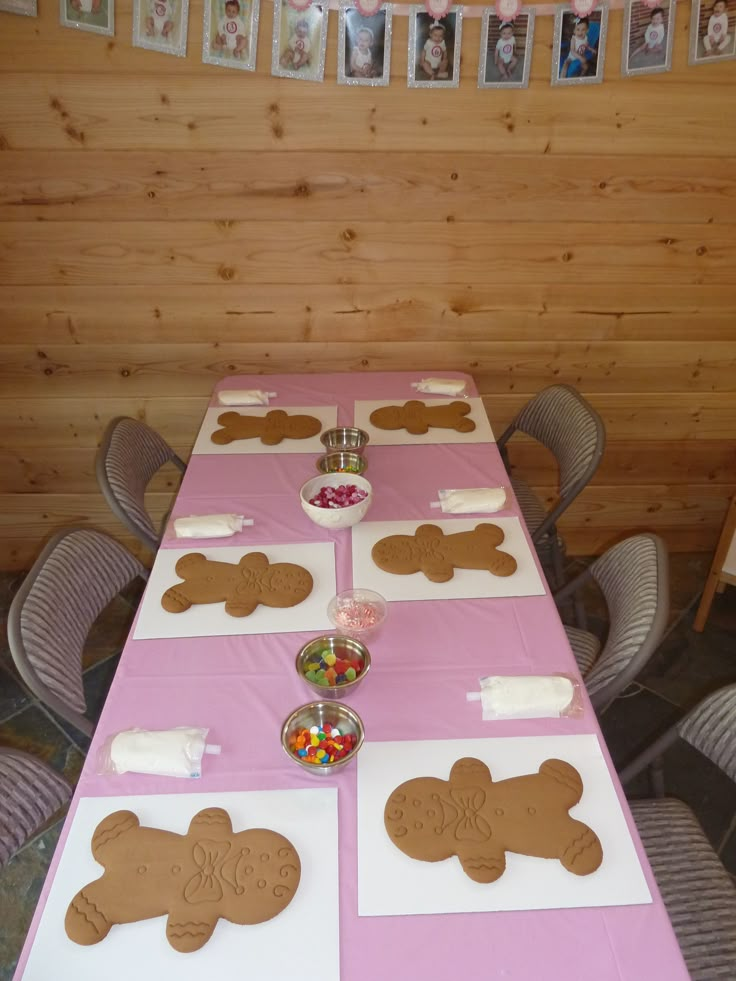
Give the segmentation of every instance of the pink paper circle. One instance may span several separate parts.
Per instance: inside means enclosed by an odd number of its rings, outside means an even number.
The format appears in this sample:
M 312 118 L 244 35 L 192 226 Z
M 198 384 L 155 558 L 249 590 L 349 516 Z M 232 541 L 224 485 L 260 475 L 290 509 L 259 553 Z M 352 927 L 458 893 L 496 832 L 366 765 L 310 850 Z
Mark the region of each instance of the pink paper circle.
M 656 7 L 661 5 L 661 0 L 642 0 L 643 4 L 647 7 L 652 9 Z
M 355 7 L 362 16 L 369 17 L 375 14 L 381 7 L 383 0 L 355 0 Z
M 295 10 L 302 12 L 307 10 L 311 6 L 312 0 L 288 0 L 289 5 Z
M 519 16 L 522 8 L 522 0 L 495 0 L 495 10 L 497 18 L 503 22 L 511 22 Z
M 454 0 L 424 0 L 425 10 L 436 19 L 443 17 L 447 14 Z
M 595 8 L 597 4 L 597 0 L 571 0 L 571 5 L 573 10 L 577 16 L 582 17 L 588 16 Z

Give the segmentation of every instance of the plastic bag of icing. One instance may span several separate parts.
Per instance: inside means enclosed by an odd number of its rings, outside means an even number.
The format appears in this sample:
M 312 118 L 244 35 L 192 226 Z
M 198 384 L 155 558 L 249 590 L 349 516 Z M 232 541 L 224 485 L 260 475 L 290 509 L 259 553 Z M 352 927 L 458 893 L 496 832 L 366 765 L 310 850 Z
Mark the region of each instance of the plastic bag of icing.
M 209 728 L 178 727 L 166 730 L 154 730 L 134 729 L 119 732 L 108 737 L 99 751 L 98 762 L 98 774 L 119 774 L 130 772 L 176 777 L 197 778 L 201 776 L 202 759 L 205 754 L 219 754 L 221 747 L 217 745 L 207 745 L 206 740 Z
M 411 383 L 411 387 L 421 393 L 434 394 L 440 394 L 450 396 L 466 396 L 467 383 L 463 380 L 457 379 L 431 377 L 422 379 L 418 382 Z
M 222 389 L 217 394 L 218 400 L 221 405 L 269 405 L 270 398 L 275 397 L 277 393 L 258 390 Z
M 467 701 L 481 701 L 483 720 L 579 717 L 584 712 L 579 680 L 565 673 L 545 676 L 490 676 L 480 679 L 480 692 L 467 692 Z
M 443 512 L 459 514 L 470 513 L 491 513 L 503 509 L 506 504 L 507 497 L 505 487 L 499 487 L 493 488 L 487 487 L 485 488 L 450 489 L 442 489 L 438 491 L 439 505 Z

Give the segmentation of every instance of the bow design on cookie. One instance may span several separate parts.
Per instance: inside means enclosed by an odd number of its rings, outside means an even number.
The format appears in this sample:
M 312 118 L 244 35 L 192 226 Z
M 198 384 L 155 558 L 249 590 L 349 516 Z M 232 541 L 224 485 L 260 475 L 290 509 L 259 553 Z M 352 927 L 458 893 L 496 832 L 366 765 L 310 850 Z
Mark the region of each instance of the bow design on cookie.
M 451 789 L 450 795 L 460 814 L 460 818 L 455 830 L 455 838 L 460 841 L 486 841 L 491 837 L 492 833 L 490 826 L 479 812 L 485 801 L 486 793 L 478 788 Z
M 203 839 L 194 843 L 193 858 L 200 871 L 195 874 L 186 885 L 184 892 L 185 899 L 190 903 L 213 902 L 219 901 L 223 895 L 223 884 L 221 879 L 222 865 L 230 849 L 230 843 Z

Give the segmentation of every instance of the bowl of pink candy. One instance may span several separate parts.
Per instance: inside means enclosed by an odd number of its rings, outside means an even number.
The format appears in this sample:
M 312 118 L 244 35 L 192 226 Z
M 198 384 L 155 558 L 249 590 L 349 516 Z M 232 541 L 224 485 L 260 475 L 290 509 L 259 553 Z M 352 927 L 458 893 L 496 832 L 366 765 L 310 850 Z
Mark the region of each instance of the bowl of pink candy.
M 372 498 L 372 487 L 367 479 L 356 474 L 332 473 L 319 476 L 307 481 L 300 489 L 300 501 L 305 514 L 317 525 L 331 530 L 348 528 L 360 522 L 369 509 Z
M 383 596 L 373 590 L 361 588 L 355 588 L 339 592 L 330 602 L 327 609 L 328 617 L 339 633 L 360 641 L 374 635 L 385 619 L 388 611 L 388 605 Z

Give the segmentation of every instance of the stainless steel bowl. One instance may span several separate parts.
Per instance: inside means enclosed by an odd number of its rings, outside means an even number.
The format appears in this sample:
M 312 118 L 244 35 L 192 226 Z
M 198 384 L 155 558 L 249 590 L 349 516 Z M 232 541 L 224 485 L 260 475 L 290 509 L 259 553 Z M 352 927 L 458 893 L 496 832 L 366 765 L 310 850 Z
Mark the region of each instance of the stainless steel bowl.
M 361 429 L 353 427 L 339 427 L 325 431 L 321 437 L 321 441 L 328 452 L 339 451 L 351 451 L 362 455 L 365 447 L 369 440 L 369 435 Z
M 367 461 L 359 453 L 352 451 L 337 451 L 328 453 L 318 459 L 316 464 L 318 471 L 324 474 L 336 472 L 362 475 L 367 468 Z
M 289 758 L 307 772 L 317 775 L 331 774 L 352 761 L 360 749 L 364 739 L 364 726 L 356 712 L 342 702 L 316 701 L 299 707 L 285 720 L 281 732 L 281 741 L 282 747 Z M 342 733 L 348 733 L 356 737 L 355 747 L 346 757 L 328 764 L 318 765 L 306 763 L 292 751 L 291 744 L 296 737 L 298 730 L 316 725 L 321 726 L 325 721 L 339 728 Z
M 296 671 L 305 683 L 322 698 L 339 699 L 356 689 L 370 669 L 371 660 L 368 648 L 358 640 L 350 637 L 336 634 L 330 634 L 313 639 L 303 646 L 297 655 L 295 661 Z M 306 677 L 306 666 L 326 650 L 341 658 L 360 658 L 363 663 L 363 670 L 354 680 L 335 685 L 323 686 Z

